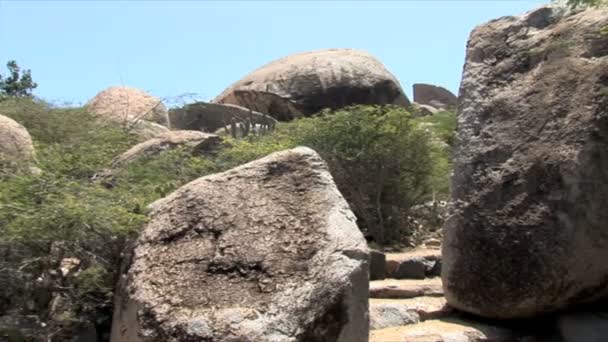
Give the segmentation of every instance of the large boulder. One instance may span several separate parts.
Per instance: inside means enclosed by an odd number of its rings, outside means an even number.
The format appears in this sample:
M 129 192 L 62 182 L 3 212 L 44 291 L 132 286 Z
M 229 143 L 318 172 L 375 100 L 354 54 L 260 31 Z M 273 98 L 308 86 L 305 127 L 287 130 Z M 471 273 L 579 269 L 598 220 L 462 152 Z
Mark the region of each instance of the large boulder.
M 174 129 L 189 130 L 198 130 L 212 133 L 225 128 L 229 130 L 235 125 L 239 125 L 247 123 L 251 126 L 256 127 L 264 127 L 269 130 L 273 129 L 276 123 L 275 119 L 269 116 L 240 106 L 229 104 L 221 104 L 201 102 L 196 102 L 177 109 L 172 109 L 169 114 L 171 125 Z
M 349 342 L 368 341 L 368 252 L 365 240 L 355 224 L 355 217 L 338 191 L 325 164 L 314 151 L 307 148 L 297 148 L 274 154 L 223 173 L 203 177 L 184 186 L 167 197 L 152 204 L 151 220 L 144 229 L 134 249 L 129 271 L 121 281 L 116 302 L 111 342 L 166 341 L 337 341 Z
M 556 5 L 540 8 L 521 16 L 500 18 L 476 28 L 470 36 L 460 94 L 457 142 L 452 183 L 454 213 L 444 226 L 442 275 L 446 298 L 451 306 L 483 316 L 498 318 L 514 318 L 532 316 L 608 296 L 608 211 L 608 122 L 608 37 L 600 31 L 608 25 L 608 9 L 592 9 L 574 14 Z
M 0 166 L 4 167 L 29 166 L 34 159 L 34 149 L 31 137 L 26 129 L 21 125 L 12 119 L 6 116 L 0 115 Z
M 139 121 L 148 121 L 163 125 L 168 125 L 168 112 L 161 99 L 153 96 L 139 89 L 125 86 L 112 86 L 100 92 L 87 103 L 87 108 L 93 113 L 104 119 L 126 125 L 133 125 Z
M 193 152 L 201 152 L 208 151 L 220 144 L 221 140 L 219 136 L 198 131 L 179 130 L 181 131 L 170 131 L 159 135 L 151 139 L 136 145 L 114 159 L 112 163 L 112 168 L 120 167 L 128 164 L 141 158 L 148 158 L 176 148 L 185 148 Z
M 431 108 L 436 108 L 449 109 L 457 107 L 457 97 L 451 92 L 443 87 L 427 84 L 413 84 L 413 96 L 416 103 L 423 105 L 431 106 Z
M 406 107 L 409 102 L 397 80 L 376 58 L 364 51 L 349 49 L 329 49 L 295 54 L 276 60 L 254 71 L 227 89 L 214 100 L 219 103 L 232 103 L 270 115 L 280 120 L 287 120 L 316 113 L 325 108 L 339 108 L 355 104 L 391 104 Z

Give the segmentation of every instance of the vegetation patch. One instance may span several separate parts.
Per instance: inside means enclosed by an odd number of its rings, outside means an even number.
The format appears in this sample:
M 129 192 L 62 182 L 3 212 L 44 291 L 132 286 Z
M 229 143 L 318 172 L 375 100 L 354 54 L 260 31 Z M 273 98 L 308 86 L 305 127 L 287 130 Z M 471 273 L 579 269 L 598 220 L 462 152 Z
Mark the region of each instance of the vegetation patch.
M 451 169 L 450 152 L 454 140 L 455 114 L 447 112 L 416 119 L 403 109 L 389 106 L 355 106 L 333 111 L 324 111 L 313 117 L 280 124 L 272 133 L 265 135 L 250 135 L 243 139 L 227 138 L 219 150 L 209 155 L 194 155 L 184 149 L 175 149 L 153 157 L 143 158 L 113 171 L 110 181 L 97 175 L 110 166 L 113 159 L 141 140 L 118 125 L 99 121 L 83 108 L 56 107 L 31 98 L 11 98 L 0 102 L 0 113 L 14 119 L 26 127 L 34 140 L 38 174 L 15 174 L 5 169 L 0 172 L 0 245 L 20 246 L 21 253 L 3 268 L 0 279 L 11 272 L 29 272 L 27 279 L 45 278 L 51 268 L 56 273 L 65 258 L 79 259 L 77 267 L 67 276 L 54 275 L 48 283 L 48 291 L 57 291 L 72 304 L 61 308 L 61 312 L 49 312 L 50 300 L 37 302 L 38 308 L 23 308 L 23 312 L 46 312 L 50 317 L 41 317 L 58 336 L 73 334 L 74 326 L 94 325 L 102 331 L 110 326 L 113 293 L 121 261 L 121 252 L 147 221 L 148 205 L 194 179 L 226 170 L 274 152 L 299 146 L 308 146 L 316 150 L 327 162 L 336 183 L 358 217 L 360 226 L 372 241 L 378 244 L 391 244 L 410 239 L 415 229 L 408 220 L 411 207 L 435 199 L 446 199 L 449 193 L 448 178 Z M 60 317 L 79 317 L 73 325 Z M 0 302 L 14 302 L 14 298 L 0 298 Z M 0 296 L 14 296 L 7 291 Z

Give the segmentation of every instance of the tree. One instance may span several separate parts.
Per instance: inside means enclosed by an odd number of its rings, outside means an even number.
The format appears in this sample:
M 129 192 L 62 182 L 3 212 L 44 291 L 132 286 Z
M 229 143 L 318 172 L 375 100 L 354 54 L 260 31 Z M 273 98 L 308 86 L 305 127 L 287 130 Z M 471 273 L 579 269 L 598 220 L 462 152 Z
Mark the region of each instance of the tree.
M 12 60 L 6 63 L 9 74 L 7 77 L 0 74 L 0 99 L 8 97 L 30 97 L 32 90 L 36 88 L 37 84 L 33 80 L 29 69 L 22 72 L 16 61 Z

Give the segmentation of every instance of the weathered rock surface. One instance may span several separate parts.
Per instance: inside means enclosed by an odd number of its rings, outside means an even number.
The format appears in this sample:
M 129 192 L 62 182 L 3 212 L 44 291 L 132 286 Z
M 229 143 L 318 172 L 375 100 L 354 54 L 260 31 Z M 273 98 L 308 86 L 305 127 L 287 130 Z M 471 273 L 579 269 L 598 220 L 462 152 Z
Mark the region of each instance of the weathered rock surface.
M 270 115 L 282 121 L 313 114 L 325 108 L 339 108 L 355 104 L 391 104 L 405 107 L 410 103 L 395 77 L 374 57 L 366 52 L 352 49 L 329 49 L 295 54 L 276 60 L 254 71 L 227 89 L 213 101 L 219 103 L 232 103 Z
M 434 107 L 430 105 L 423 104 L 413 103 L 413 107 L 412 109 L 415 116 L 430 116 L 440 112 L 440 109 Z
M 0 241 L 0 341 L 15 342 L 33 342 L 58 341 L 73 342 L 105 340 L 109 338 L 109 321 L 103 313 L 107 313 L 107 307 L 97 298 L 83 298 L 80 292 L 66 290 L 78 288 L 81 279 L 79 273 L 87 268 L 95 265 L 95 258 L 105 257 L 113 251 L 113 247 L 105 245 L 101 247 L 109 253 L 85 254 L 90 260 L 75 258 L 80 252 L 74 250 L 72 245 L 57 242 L 52 244 L 50 251 L 41 253 L 40 246 L 33 247 L 14 241 Z M 101 245 L 100 241 L 91 241 L 95 243 Z M 95 255 L 92 259 L 88 254 Z
M 211 150 L 221 142 L 221 138 L 218 136 L 197 131 L 179 130 L 181 131 L 170 131 L 159 135 L 151 139 L 134 146 L 113 160 L 112 164 L 112 168 L 120 167 L 128 164 L 140 158 L 146 158 L 160 154 L 165 151 L 177 148 L 185 148 L 194 153 L 207 151 Z
M 405 299 L 392 299 L 370 298 L 370 330 L 379 329 L 387 327 L 411 324 L 430 319 L 436 319 L 448 316 L 453 311 L 450 307 L 446 305 L 446 300 L 442 297 L 435 297 L 424 296 Z M 393 319 L 396 316 L 405 318 L 403 322 Z M 392 315 L 390 314 L 385 317 L 384 311 L 393 311 Z M 402 315 L 399 313 L 407 313 Z M 393 308 L 399 308 L 398 310 Z
M 510 342 L 517 341 L 518 334 L 510 330 L 499 327 L 483 324 L 470 322 L 452 318 L 447 319 L 435 320 L 426 321 L 418 324 L 395 327 L 371 331 L 369 342 L 395 342 L 399 341 L 416 342 L 483 342 L 487 341 L 498 342 Z
M 144 139 L 151 139 L 159 135 L 171 131 L 167 127 L 154 122 L 143 120 L 138 120 L 135 122 L 130 124 L 128 128 L 129 130 L 143 140 Z
M 427 105 L 433 108 L 444 108 L 442 109 L 455 108 L 457 105 L 457 97 L 451 92 L 445 88 L 428 84 L 413 84 L 413 90 L 414 102 L 415 102 L 421 105 Z
M 443 294 L 441 279 L 438 277 L 420 280 L 414 279 L 401 279 L 403 280 L 390 279 L 374 281 L 371 281 L 369 290 L 370 298 L 375 298 L 402 299 L 426 296 L 442 296 Z
M 576 342 L 580 341 L 589 342 L 601 342 L 606 341 L 608 334 L 608 312 L 604 310 L 605 311 L 591 312 L 585 312 L 571 313 L 563 315 L 559 318 L 557 326 L 562 338 L 564 342 Z
M 122 279 L 115 307 L 112 341 L 340 341 L 347 342 L 368 341 L 368 266 L 369 258 L 366 242 L 355 224 L 355 218 L 334 184 L 325 164 L 314 151 L 307 148 L 297 148 L 277 153 L 226 172 L 201 178 L 186 185 L 167 197 L 154 203 L 150 221 L 144 229 L 133 252 L 132 263 L 126 277 Z
M 167 110 L 162 101 L 162 100 L 136 88 L 121 86 L 113 86 L 102 91 L 87 103 L 88 109 L 93 113 L 104 119 L 131 126 L 136 122 L 141 120 L 154 122 L 163 125 L 168 125 L 168 117 Z
M 255 128 L 257 124 L 258 130 L 264 129 L 269 130 L 275 128 L 276 120 L 268 115 L 233 104 L 223 104 L 200 102 L 196 102 L 177 109 L 172 109 L 169 114 L 171 125 L 174 129 L 191 130 L 198 130 L 213 133 L 220 129 L 226 128 L 230 129 L 233 124 L 238 126 L 243 129 L 244 124 L 248 123 Z
M 591 9 L 575 14 L 569 14 L 559 7 L 543 7 L 522 16 L 501 18 L 476 28 L 470 36 L 459 101 L 458 135 L 452 184 L 455 213 L 444 226 L 443 257 L 443 280 L 446 298 L 451 306 L 483 316 L 498 318 L 528 317 L 608 296 L 608 212 L 605 207 L 608 200 L 608 37 L 599 31 L 608 25 L 608 9 Z
M 28 166 L 34 159 L 34 149 L 31 137 L 26 129 L 21 125 L 12 119 L 6 116 L 0 115 L 0 163 L 5 166 L 9 166 L 7 164 L 18 166 Z

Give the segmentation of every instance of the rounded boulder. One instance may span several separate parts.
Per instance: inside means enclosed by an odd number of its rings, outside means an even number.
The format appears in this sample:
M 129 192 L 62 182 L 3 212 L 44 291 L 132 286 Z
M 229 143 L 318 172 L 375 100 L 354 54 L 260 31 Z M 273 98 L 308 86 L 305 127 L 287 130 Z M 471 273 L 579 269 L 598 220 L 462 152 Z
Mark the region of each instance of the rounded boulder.
M 381 62 L 367 52 L 353 49 L 328 49 L 295 54 L 274 61 L 254 71 L 227 89 L 214 100 L 218 103 L 227 103 L 239 105 L 272 116 L 278 120 L 285 121 L 314 114 L 326 108 L 334 109 L 359 104 L 398 105 L 406 108 L 410 103 L 395 76 L 390 73 Z
M 16 163 L 28 163 L 34 160 L 34 149 L 31 137 L 25 127 L 8 117 L 0 115 L 0 162 L 12 165 Z
M 90 111 L 102 118 L 123 124 L 133 124 L 139 121 L 149 121 L 163 125 L 168 125 L 168 112 L 161 99 L 153 96 L 139 89 L 125 86 L 112 86 L 100 92 L 92 99 L 88 102 L 87 106 Z

